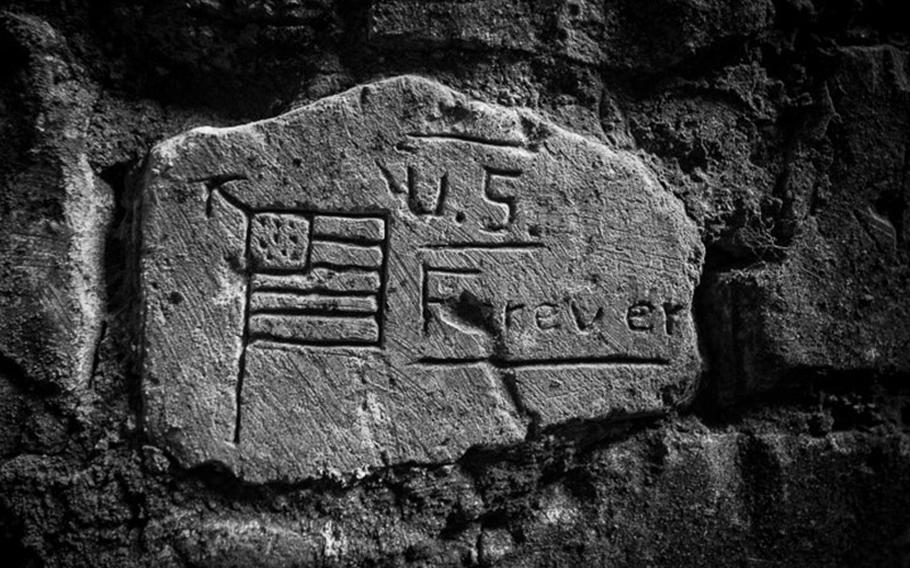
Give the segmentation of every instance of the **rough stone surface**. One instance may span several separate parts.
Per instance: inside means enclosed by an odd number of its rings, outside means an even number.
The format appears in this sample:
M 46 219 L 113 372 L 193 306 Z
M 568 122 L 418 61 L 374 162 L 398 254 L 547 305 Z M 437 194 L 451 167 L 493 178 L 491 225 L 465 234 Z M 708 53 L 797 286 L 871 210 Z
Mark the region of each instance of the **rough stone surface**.
M 22 70 L 8 80 L 37 95 L 37 104 L 27 105 L 14 99 L 10 101 L 22 113 L 6 124 L 7 135 L 14 135 L 19 128 L 29 133 L 30 146 L 4 156 L 8 166 L 23 162 L 24 168 L 14 175 L 3 175 L 0 209 L 0 353 L 34 382 L 45 388 L 67 391 L 83 390 L 89 381 L 104 319 L 103 252 L 105 235 L 112 208 L 109 188 L 91 171 L 84 148 L 92 93 L 76 79 L 77 73 L 63 40 L 47 23 L 27 17 L 9 16 L 4 17 L 3 51 L 18 59 Z
M 202 567 L 242 566 L 250 562 L 266 566 L 324 563 L 355 566 L 365 559 L 378 564 L 398 562 L 426 566 L 479 566 L 686 565 L 747 566 L 751 564 L 863 566 L 887 565 L 906 550 L 907 538 L 902 529 L 867 533 L 870 549 L 859 554 L 852 539 L 836 538 L 833 534 L 862 533 L 866 525 L 882 526 L 907 515 L 900 509 L 908 504 L 910 454 L 898 438 L 880 439 L 855 432 L 834 432 L 821 437 L 772 429 L 770 422 L 757 421 L 751 433 L 714 430 L 693 422 L 649 431 L 571 456 L 562 456 L 545 475 L 537 476 L 533 460 L 517 457 L 497 467 L 469 463 L 427 475 L 413 469 L 401 475 L 401 485 L 388 493 L 377 483 L 345 500 L 339 507 L 308 518 L 297 517 L 274 504 L 269 517 L 241 511 L 228 520 L 215 513 L 178 509 L 148 528 L 149 535 L 175 544 L 171 555 Z M 433 521 L 433 487 L 441 478 L 455 514 L 445 520 Z M 395 521 L 395 501 L 408 509 L 407 522 Z M 452 535 L 444 539 L 426 539 L 419 527 Z M 882 499 L 881 483 L 895 490 L 894 500 Z M 673 506 L 681 493 L 689 506 L 683 511 Z M 365 516 L 385 521 L 362 525 L 357 520 Z M 508 493 L 501 499 L 489 499 L 500 490 Z M 497 515 L 516 519 L 503 525 Z M 196 521 L 184 530 L 187 515 Z M 483 516 L 485 506 L 498 512 Z M 864 507 L 852 497 L 862 494 Z M 263 549 L 271 553 L 259 559 Z
M 741 37 L 757 34 L 768 26 L 774 15 L 773 3 L 769 0 L 740 0 L 714 3 L 695 0 L 658 0 L 644 5 L 636 0 L 601 2 L 586 0 L 550 0 L 540 3 L 517 0 L 448 0 L 427 2 L 420 0 L 379 0 L 372 3 L 370 13 L 370 40 L 392 50 L 448 47 L 542 53 L 573 61 L 625 70 L 633 69 L 648 73 L 657 72 Z
M 249 480 L 297 479 L 329 471 L 348 472 L 385 463 L 452 461 L 473 445 L 510 443 L 524 439 L 529 420 L 537 427 L 622 413 L 656 412 L 688 399 L 701 370 L 690 306 L 702 259 L 701 245 L 682 208 L 635 156 L 563 131 L 529 113 L 476 103 L 438 84 L 418 77 L 401 77 L 357 88 L 272 120 L 228 129 L 198 129 L 160 144 L 152 153 L 143 182 L 141 282 L 143 305 L 145 419 L 151 435 L 187 466 L 218 460 Z
M 431 2 L 384 0 L 372 4 L 370 14 L 371 40 L 399 48 L 418 45 L 450 45 L 468 48 L 487 48 L 532 51 L 539 43 L 533 12 L 528 6 L 508 0 L 484 0 L 464 2 Z
M 843 64 L 823 92 L 825 104 L 812 137 L 835 136 L 842 144 L 822 160 L 830 164 L 830 171 L 820 180 L 807 179 L 800 166 L 813 160 L 811 143 L 802 143 L 793 149 L 794 165 L 784 172 L 782 196 L 800 225 L 791 238 L 786 258 L 780 263 L 758 265 L 716 274 L 706 279 L 705 311 L 713 325 L 706 335 L 716 355 L 718 381 L 714 392 L 726 403 L 765 390 L 802 373 L 840 374 L 866 372 L 893 376 L 910 373 L 910 213 L 910 115 L 907 104 L 910 99 L 908 54 L 885 47 L 843 49 L 838 55 Z M 876 160 L 862 167 L 857 163 L 858 157 L 875 154 Z

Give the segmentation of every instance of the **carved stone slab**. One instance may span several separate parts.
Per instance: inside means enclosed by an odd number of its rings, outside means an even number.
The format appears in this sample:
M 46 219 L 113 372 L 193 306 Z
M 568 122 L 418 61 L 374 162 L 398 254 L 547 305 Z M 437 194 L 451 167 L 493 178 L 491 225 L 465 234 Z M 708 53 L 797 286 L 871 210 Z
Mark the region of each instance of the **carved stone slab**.
M 509 443 L 523 439 L 532 420 L 543 426 L 616 412 L 649 412 L 680 402 L 691 390 L 701 367 L 690 308 L 702 255 L 696 232 L 679 205 L 636 157 L 564 131 L 529 112 L 485 105 L 423 78 L 402 77 L 359 87 L 271 120 L 225 129 L 199 128 L 161 144 L 152 151 L 144 183 L 141 272 L 143 309 L 145 422 L 149 435 L 187 466 L 217 460 L 250 481 L 290 480 L 393 463 L 455 460 L 473 445 Z

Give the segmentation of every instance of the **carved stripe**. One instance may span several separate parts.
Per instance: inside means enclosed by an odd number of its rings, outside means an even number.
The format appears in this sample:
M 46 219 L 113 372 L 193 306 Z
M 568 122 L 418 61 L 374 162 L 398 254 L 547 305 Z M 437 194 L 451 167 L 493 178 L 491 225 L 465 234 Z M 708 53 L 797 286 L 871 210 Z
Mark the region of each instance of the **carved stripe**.
M 377 244 L 383 242 L 385 235 L 384 221 L 378 218 L 316 215 L 313 220 L 313 233 L 314 237 L 326 240 L 335 240 L 341 242 L 368 244 Z
M 314 265 L 325 264 L 340 267 L 375 268 L 381 267 L 383 258 L 382 249 L 378 246 L 364 246 L 314 240 L 311 244 L 311 261 Z
M 367 270 L 346 270 L 342 271 L 323 268 L 317 268 L 305 274 L 298 273 L 278 275 L 264 274 L 253 274 L 252 283 L 254 291 L 264 291 L 295 290 L 302 293 L 318 292 L 323 293 L 366 293 L 375 294 L 380 288 L 381 284 L 379 271 Z
M 351 312 L 373 314 L 378 310 L 378 303 L 375 295 L 365 296 L 340 296 L 315 293 L 299 293 L 292 291 L 285 291 L 281 292 L 257 292 L 252 295 L 250 309 L 253 314 L 267 310 L 286 310 L 336 312 Z
M 338 317 L 274 314 L 251 315 L 250 324 L 250 339 L 255 340 L 260 337 L 294 341 L 318 342 L 322 341 L 335 343 L 346 342 L 359 345 L 378 342 L 379 338 L 379 327 L 375 317 Z

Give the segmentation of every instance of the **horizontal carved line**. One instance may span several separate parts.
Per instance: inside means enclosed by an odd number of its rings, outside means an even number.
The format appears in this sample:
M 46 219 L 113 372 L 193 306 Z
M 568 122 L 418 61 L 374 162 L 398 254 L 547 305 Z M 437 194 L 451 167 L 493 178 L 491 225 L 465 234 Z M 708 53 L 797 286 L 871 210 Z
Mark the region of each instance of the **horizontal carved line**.
M 283 208 L 281 207 L 263 207 L 261 208 L 251 208 L 251 211 L 256 214 L 262 213 L 271 214 L 294 214 L 311 217 L 315 215 L 324 215 L 336 217 L 344 217 L 352 219 L 356 219 L 373 218 L 384 219 L 388 217 L 388 210 L 370 209 L 355 211 L 345 211 L 329 209 L 328 210 L 308 208 L 292 207 Z
M 524 145 L 521 141 L 500 140 L 492 139 L 461 133 L 426 133 L 412 132 L 407 135 L 416 138 L 429 139 L 452 140 L 482 145 L 497 147 L 504 147 L 520 149 L 525 149 Z
M 378 294 L 378 289 L 370 290 L 347 290 L 331 289 L 320 286 L 314 286 L 307 288 L 294 288 L 275 286 L 254 286 L 254 293 L 261 293 L 282 294 L 292 296 L 299 296 L 304 297 L 316 294 L 323 296 L 335 298 L 375 298 Z
M 253 275 L 280 276 L 286 276 L 296 274 L 304 274 L 305 269 L 298 267 L 291 267 L 287 268 L 277 267 L 255 267 L 253 271 Z
M 328 295 L 333 294 L 357 296 L 377 294 L 381 289 L 382 284 L 379 270 L 334 272 L 320 269 L 307 272 L 297 272 L 275 275 L 253 274 L 252 284 L 255 291 L 273 291 L 293 293 L 295 291 L 302 293 L 316 292 Z
M 378 347 L 378 341 L 350 341 L 346 340 L 336 341 L 282 338 L 265 334 L 257 334 L 251 336 L 249 345 L 264 348 L 291 347 L 326 348 L 349 348 L 366 349 Z
M 362 314 L 375 314 L 378 310 L 377 296 L 330 295 L 320 294 L 280 293 L 271 293 L 260 291 L 254 291 L 250 297 L 250 307 L 251 313 L 278 313 L 282 310 L 292 313 L 301 313 L 308 312 L 319 313 L 324 312 Z
M 217 174 L 206 176 L 191 178 L 188 181 L 192 183 L 204 183 L 210 192 L 220 188 L 228 183 L 240 181 L 248 181 L 249 179 L 248 175 L 237 173 L 228 173 L 226 174 Z
M 374 318 L 377 312 L 374 310 L 354 310 L 332 309 L 310 308 L 281 308 L 263 307 L 250 310 L 250 317 L 261 316 L 312 317 L 322 319 L 342 318 L 346 319 L 355 318 Z
M 354 237 L 344 237 L 336 235 L 324 234 L 319 234 L 314 232 L 312 243 L 324 243 L 339 244 L 351 246 L 368 247 L 372 247 L 377 245 L 381 245 L 384 241 L 383 239 L 362 238 Z
M 435 243 L 422 246 L 418 249 L 425 250 L 488 250 L 495 251 L 500 250 L 504 251 L 515 250 L 529 250 L 546 248 L 543 243 L 535 242 L 509 242 L 503 243 L 481 242 L 464 242 L 462 243 Z
M 375 266 L 366 266 L 346 264 L 337 264 L 325 262 L 319 262 L 312 265 L 311 270 L 318 269 L 324 269 L 343 274 L 350 273 L 379 273 L 379 267 Z M 258 267 L 253 270 L 254 275 L 280 276 L 303 275 L 307 272 L 298 267 L 289 268 L 271 267 Z
M 437 274 L 464 276 L 470 276 L 482 274 L 482 270 L 475 268 L 438 267 L 433 267 L 427 266 L 425 269 L 428 275 Z
M 365 217 L 355 218 L 343 216 L 316 214 L 313 218 L 312 232 L 314 237 L 318 237 L 323 239 L 332 238 L 341 239 L 347 242 L 359 242 L 380 243 L 385 241 L 387 219 L 383 217 Z
M 648 358 L 625 355 L 615 355 L 611 356 L 582 358 L 549 358 L 518 360 L 508 360 L 497 358 L 466 358 L 462 359 L 450 358 L 434 358 L 428 357 L 419 359 L 413 362 L 414 366 L 431 368 L 469 366 L 481 364 L 488 364 L 500 369 L 519 370 L 523 369 L 544 368 L 584 367 L 593 366 L 611 367 L 620 366 L 664 366 L 669 365 L 669 361 L 662 358 Z
M 320 261 L 321 262 L 313 262 L 312 269 L 326 269 L 341 273 L 352 272 L 379 272 L 379 266 L 371 265 L 349 264 L 343 264 Z
M 279 272 L 276 276 L 285 278 L 296 275 L 315 279 L 319 278 L 328 281 L 339 277 L 340 274 L 344 278 L 349 279 L 359 277 L 378 277 L 380 270 L 376 267 L 363 267 L 341 266 L 337 269 L 327 268 L 323 266 L 313 266 L 308 272 L 302 273 L 296 269 L 272 269 L 266 268 L 263 270 L 275 270 Z M 267 276 L 271 275 L 258 270 L 254 270 L 254 276 L 261 274 Z
M 502 177 L 519 178 L 523 173 L 523 171 L 518 169 L 511 169 L 499 168 L 488 166 L 484 166 L 484 168 L 488 174 Z
M 319 341 L 343 341 L 359 343 L 371 343 L 377 341 L 380 334 L 378 318 L 373 315 L 366 317 L 334 313 L 326 314 L 306 314 L 298 313 L 290 314 L 282 311 L 278 313 L 263 313 L 250 317 L 248 321 L 251 336 L 267 336 L 290 340 Z

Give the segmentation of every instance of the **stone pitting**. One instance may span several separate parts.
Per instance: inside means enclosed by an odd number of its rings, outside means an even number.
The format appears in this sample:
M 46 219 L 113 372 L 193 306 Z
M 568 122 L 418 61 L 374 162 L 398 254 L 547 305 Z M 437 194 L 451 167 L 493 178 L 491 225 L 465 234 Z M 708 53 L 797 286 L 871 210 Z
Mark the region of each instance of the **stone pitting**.
M 618 412 L 648 412 L 666 408 L 661 392 L 691 392 L 701 367 L 690 307 L 703 253 L 693 223 L 637 157 L 564 131 L 527 111 L 486 105 L 426 79 L 408 76 L 365 85 L 270 120 L 227 129 L 199 128 L 160 144 L 152 151 L 143 184 L 141 278 L 143 315 L 145 424 L 150 436 L 188 466 L 217 460 L 250 481 L 288 480 L 408 461 L 429 462 L 454 460 L 471 446 L 523 440 L 531 414 L 544 426 Z

